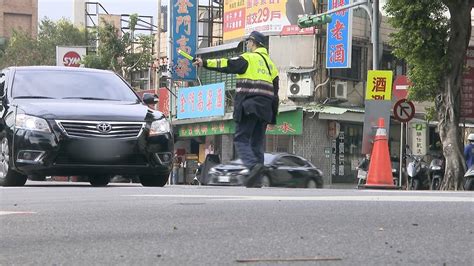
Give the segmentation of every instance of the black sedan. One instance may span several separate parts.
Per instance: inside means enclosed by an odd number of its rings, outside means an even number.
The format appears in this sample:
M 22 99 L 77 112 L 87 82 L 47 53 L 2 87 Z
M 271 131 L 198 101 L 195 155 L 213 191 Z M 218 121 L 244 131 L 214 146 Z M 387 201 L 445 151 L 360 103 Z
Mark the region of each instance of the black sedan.
M 122 78 L 110 71 L 77 68 L 43 67 L 13 67 L 5 69 L 0 73 L 0 154 L 0 186 L 21 186 L 25 184 L 28 175 L 39 177 L 54 175 L 61 176 L 81 175 L 88 176 L 91 184 L 95 186 L 106 186 L 113 175 L 138 175 L 143 186 L 164 186 L 168 179 L 172 164 L 174 140 L 170 123 L 162 113 L 148 108 L 147 105 L 155 102 L 152 94 L 145 94 L 142 100 Z
M 299 156 L 286 153 L 265 153 L 264 158 L 264 163 L 266 169 L 260 178 L 260 183 L 261 187 L 280 186 L 291 187 L 314 188 L 323 188 L 322 171 L 317 168 L 307 160 Z M 209 170 L 208 177 L 208 185 L 215 185 L 242 186 L 248 175 L 248 171 L 240 159 L 225 164 L 221 164 L 213 167 Z

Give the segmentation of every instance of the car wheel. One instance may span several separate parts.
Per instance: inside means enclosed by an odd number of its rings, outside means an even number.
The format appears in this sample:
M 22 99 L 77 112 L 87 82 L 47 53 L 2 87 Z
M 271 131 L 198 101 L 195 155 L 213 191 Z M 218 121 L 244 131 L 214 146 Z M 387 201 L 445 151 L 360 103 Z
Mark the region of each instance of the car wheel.
M 0 143 L 0 186 L 22 186 L 26 183 L 27 179 L 27 175 L 23 175 L 11 169 L 11 164 L 10 149 L 9 142 L 4 131 L 0 135 L 1 142 Z
M 468 178 L 465 183 L 464 188 L 464 190 L 469 191 L 474 190 L 474 179 L 472 178 Z
M 143 186 L 160 187 L 161 187 L 165 186 L 168 181 L 169 177 L 169 172 L 168 174 L 158 175 L 141 175 L 140 177 L 140 181 Z
M 315 181 L 316 179 L 316 188 L 323 188 L 323 178 L 320 176 L 316 176 Z
M 264 174 L 261 178 L 261 186 L 264 187 L 270 187 L 271 185 L 271 180 L 269 176 L 265 174 L 265 176 Z
M 316 183 L 315 179 L 311 178 L 307 180 L 306 184 L 306 188 L 315 188 L 317 187 L 317 183 Z
M 100 187 L 107 186 L 110 181 L 110 176 L 104 175 L 100 175 L 96 176 L 90 176 L 89 179 L 90 184 L 95 187 Z

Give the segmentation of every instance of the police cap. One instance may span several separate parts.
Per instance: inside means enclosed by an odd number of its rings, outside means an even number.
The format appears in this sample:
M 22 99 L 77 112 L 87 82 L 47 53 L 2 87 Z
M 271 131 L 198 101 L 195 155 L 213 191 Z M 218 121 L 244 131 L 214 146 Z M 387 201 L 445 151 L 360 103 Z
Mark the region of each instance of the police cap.
M 246 40 L 252 40 L 256 42 L 258 44 L 262 46 L 264 46 L 265 38 L 265 36 L 261 33 L 257 31 L 252 31 L 250 35 Z

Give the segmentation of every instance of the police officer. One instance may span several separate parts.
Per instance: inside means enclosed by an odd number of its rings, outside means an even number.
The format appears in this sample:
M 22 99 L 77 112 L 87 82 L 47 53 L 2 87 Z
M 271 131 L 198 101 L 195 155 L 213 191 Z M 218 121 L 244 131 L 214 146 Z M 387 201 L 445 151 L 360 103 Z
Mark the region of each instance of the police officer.
M 268 124 L 276 124 L 276 116 L 278 112 L 278 108 L 279 98 L 278 99 L 279 81 L 278 70 L 270 58 L 267 50 L 264 45 L 265 41 L 264 35 L 254 30 L 246 40 L 248 52 L 234 58 L 209 59 L 204 61 L 200 58 L 197 58 L 193 65 L 202 66 L 208 69 L 224 73 L 228 73 L 237 74 L 236 95 L 234 101 L 234 110 L 233 117 L 236 124 L 234 139 L 234 144 L 239 157 L 249 170 L 249 174 L 245 184 L 248 187 L 253 187 L 258 184 L 257 180 L 264 170 L 264 156 L 265 134 L 266 128 Z

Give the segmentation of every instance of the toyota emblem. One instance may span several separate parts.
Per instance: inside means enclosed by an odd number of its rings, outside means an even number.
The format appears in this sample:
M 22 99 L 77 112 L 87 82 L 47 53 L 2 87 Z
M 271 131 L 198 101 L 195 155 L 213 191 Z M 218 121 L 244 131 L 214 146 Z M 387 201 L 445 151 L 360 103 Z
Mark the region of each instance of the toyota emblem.
M 99 123 L 96 127 L 99 132 L 104 134 L 108 133 L 112 130 L 112 126 L 108 123 Z

